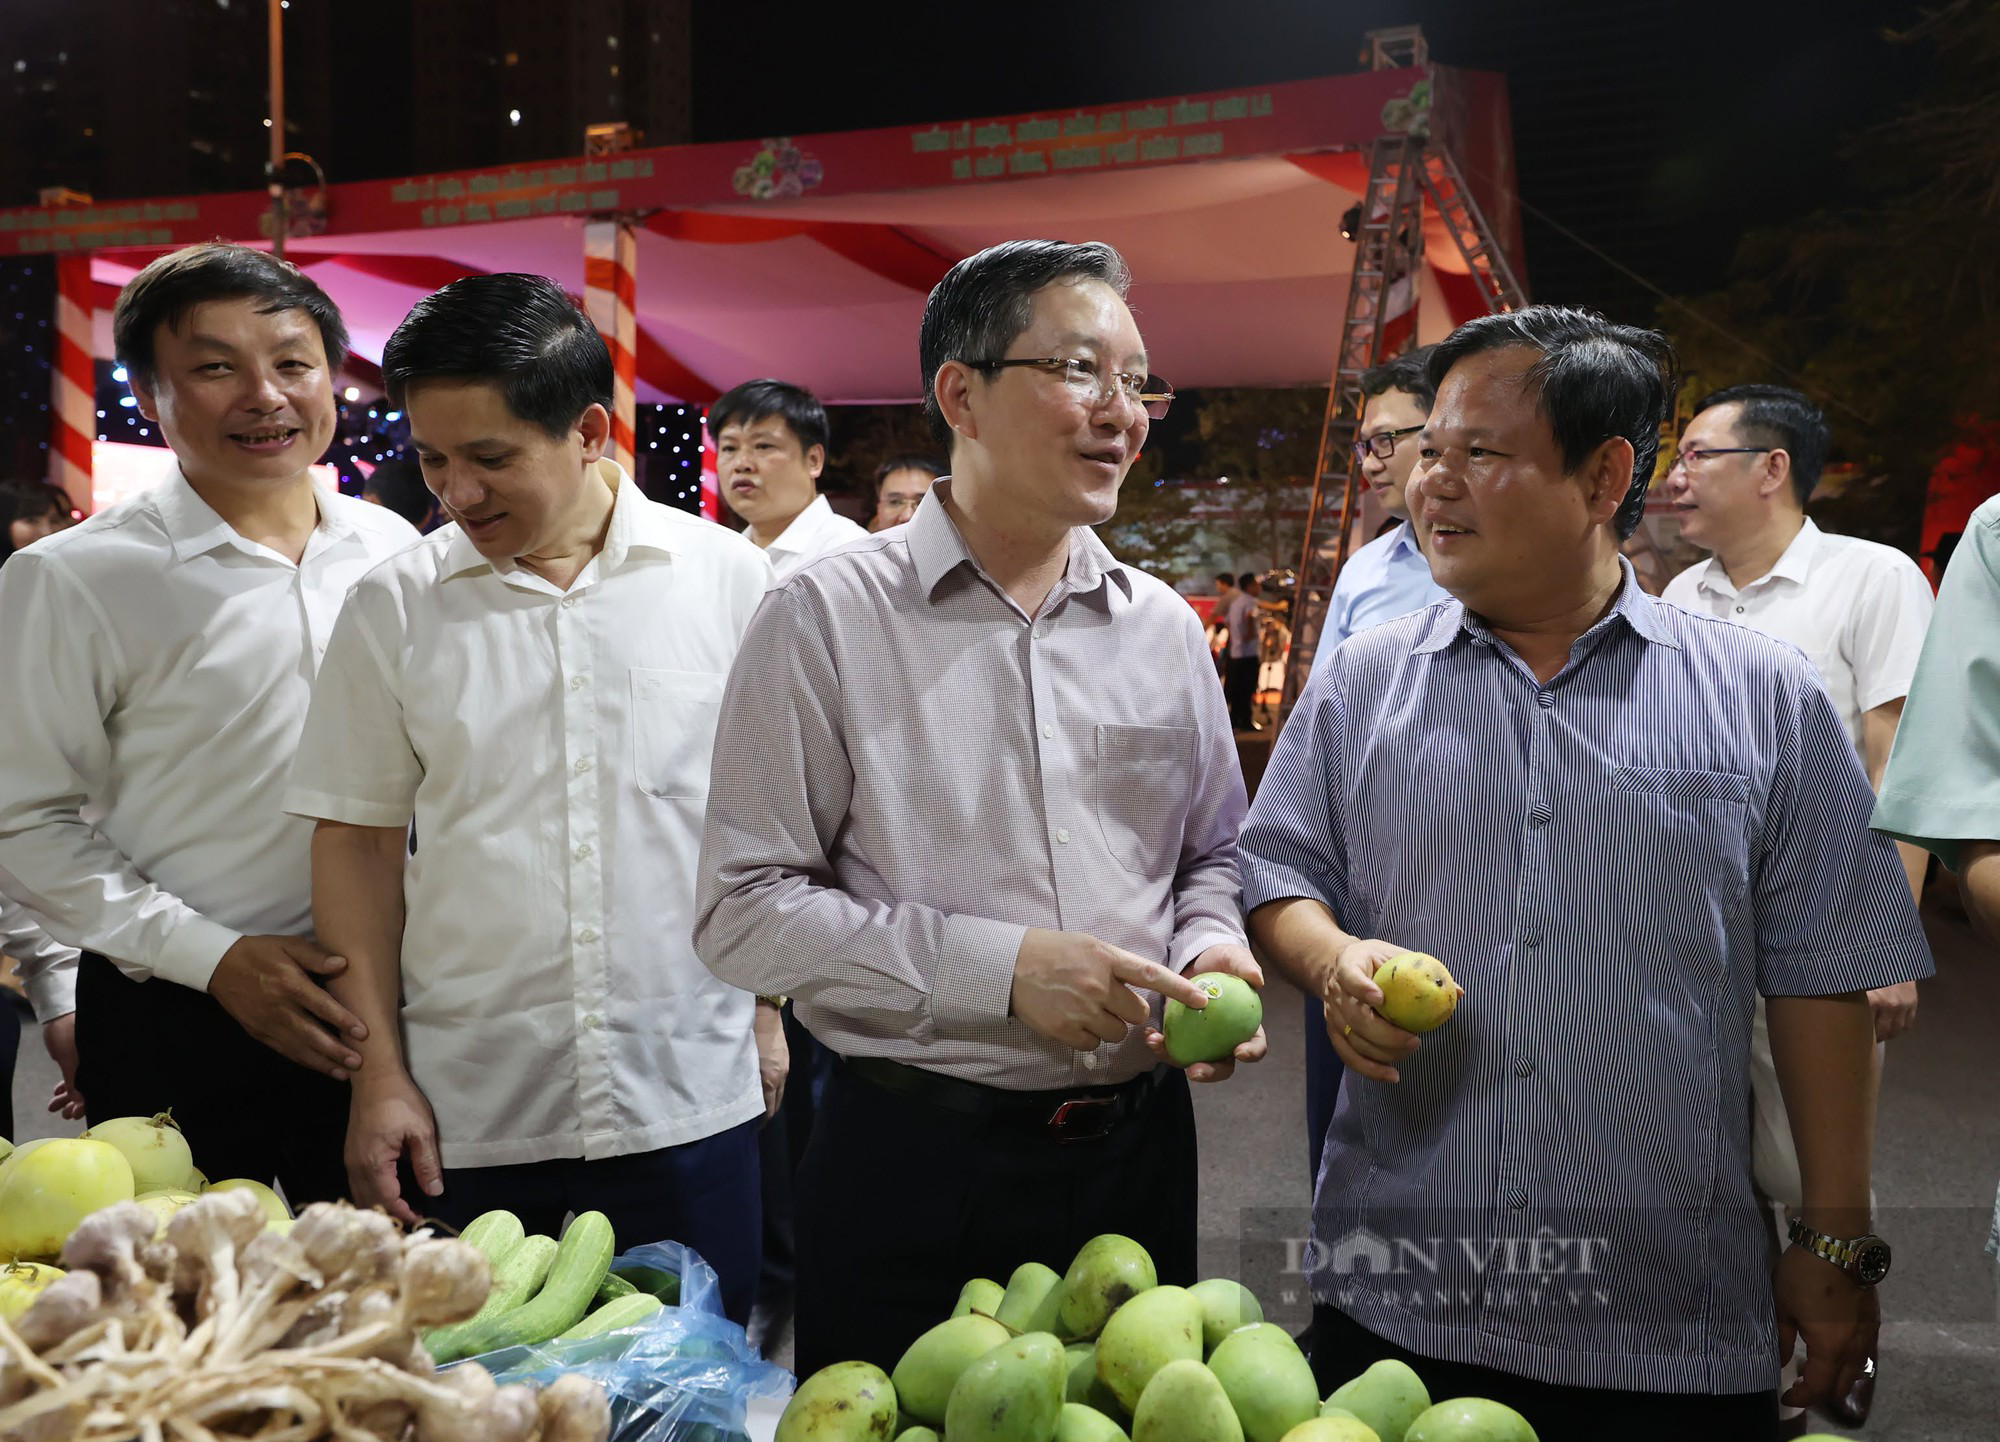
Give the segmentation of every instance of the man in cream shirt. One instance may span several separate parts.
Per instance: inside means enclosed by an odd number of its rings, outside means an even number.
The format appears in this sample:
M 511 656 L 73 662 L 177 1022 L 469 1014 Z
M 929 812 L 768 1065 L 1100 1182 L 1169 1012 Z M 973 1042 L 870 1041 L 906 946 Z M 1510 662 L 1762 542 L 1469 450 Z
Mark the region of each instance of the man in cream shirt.
M 1714 555 L 1672 579 L 1662 599 L 1744 625 L 1791 643 L 1806 654 L 1820 674 L 1873 785 L 1879 790 L 1934 606 L 1930 585 L 1912 559 L 1883 544 L 1823 532 L 1805 515 L 1805 505 L 1818 481 L 1831 436 L 1820 411 L 1801 392 L 1771 385 L 1744 385 L 1716 392 L 1699 400 L 1664 484 L 1685 538 Z M 1764 1003 L 1759 999 L 1752 1039 L 1750 1072 L 1755 1109 L 1752 1139 L 1753 1171 L 1765 1195 L 1795 1214 L 1801 1204 L 1800 1168 L 1774 1065 Z M 1911 981 L 1869 992 L 1879 1044 L 1912 1026 L 1917 1011 L 1917 983 Z M 1834 1409 L 1839 1419 L 1855 1427 L 1866 1421 L 1873 1390 L 1872 1370 Z M 1897 845 L 1914 893 L 1920 900 L 1928 853 L 1900 840 Z
M 826 462 L 829 425 L 824 407 L 810 392 L 785 382 L 767 379 L 745 382 L 722 395 L 709 408 L 707 423 L 717 447 L 718 481 L 729 507 L 746 522 L 750 539 L 767 552 L 779 582 L 815 557 L 867 534 L 861 526 L 835 512 L 816 486 Z
M 337 308 L 296 268 L 242 246 L 205 243 L 156 259 L 122 290 L 113 318 L 114 340 L 140 412 L 162 428 L 174 470 L 158 487 L 14 554 L 0 575 L 0 611 L 9 627 L 0 669 L 0 893 L 21 904 L 51 937 L 84 953 L 76 973 L 77 1082 L 94 1119 L 171 1110 L 209 1176 L 278 1180 L 293 1204 L 342 1195 L 341 1122 L 358 1023 L 319 983 L 344 965 L 310 938 L 309 826 L 285 814 L 281 797 L 320 660 L 348 589 L 377 562 L 417 540 L 415 530 L 394 514 L 315 486 L 309 470 L 334 436 L 334 385 L 348 342 Z
M 750 995 L 714 979 L 691 947 L 695 874 L 719 704 L 740 637 L 770 582 L 769 563 L 741 536 L 648 500 L 629 476 L 606 459 L 614 370 L 603 340 L 557 285 L 538 276 L 494 275 L 460 280 L 418 304 L 387 343 L 383 362 L 389 394 L 410 416 L 413 451 L 452 522 L 357 585 L 328 651 L 286 804 L 320 823 L 313 842 L 314 917 L 322 937 L 350 960 L 338 993 L 370 1027 L 354 1082 L 345 1160 L 356 1199 L 409 1220 L 421 1210 L 460 1225 L 493 1206 L 513 1209 L 531 1231 L 556 1232 L 570 1211 L 603 1210 L 622 1238 L 683 1240 L 717 1267 L 730 1315 L 746 1318 L 758 1263 L 757 1128 L 775 1097 L 760 1086 Z

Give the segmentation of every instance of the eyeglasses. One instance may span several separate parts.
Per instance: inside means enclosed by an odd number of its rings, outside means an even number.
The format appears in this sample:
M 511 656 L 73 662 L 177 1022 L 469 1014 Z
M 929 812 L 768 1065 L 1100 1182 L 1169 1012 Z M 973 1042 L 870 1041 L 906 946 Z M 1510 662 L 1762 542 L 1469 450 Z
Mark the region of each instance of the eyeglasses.
M 1008 359 L 970 363 L 977 369 L 991 371 L 1015 367 L 1036 369 L 1060 377 L 1066 388 L 1081 402 L 1094 408 L 1105 403 L 1117 392 L 1139 404 L 1151 420 L 1163 419 L 1175 397 L 1171 384 L 1156 376 L 1127 372 L 1111 372 L 1108 377 L 1101 375 L 1094 361 L 1050 357 Z
M 1424 426 L 1418 425 L 1378 433 L 1356 440 L 1351 447 L 1357 463 L 1364 461 L 1372 454 L 1377 459 L 1388 460 L 1393 454 L 1400 439 L 1421 431 Z
M 1714 457 L 1725 455 L 1768 453 L 1776 448 L 1764 447 L 1733 447 L 1729 448 L 1692 449 L 1677 452 L 1669 468 L 1669 473 L 1677 468 L 1693 471 L 1699 469 Z

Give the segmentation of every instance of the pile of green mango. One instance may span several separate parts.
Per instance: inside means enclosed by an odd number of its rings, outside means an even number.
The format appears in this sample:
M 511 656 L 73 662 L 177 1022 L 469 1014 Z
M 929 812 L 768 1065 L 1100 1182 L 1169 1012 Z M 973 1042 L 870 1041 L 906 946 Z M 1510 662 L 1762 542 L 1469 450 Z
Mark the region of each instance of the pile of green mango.
M 918 1337 L 888 1374 L 871 1361 L 848 1361 L 823 1369 L 801 1383 L 779 1423 L 775 1442 L 1538 1442 L 1533 1428 L 1513 1409 L 1480 1397 L 1433 1402 L 1417 1373 L 1398 1361 L 1379 1361 L 1321 1401 L 1309 1363 L 1286 1331 L 1265 1321 L 1257 1297 L 1235 1280 L 1212 1279 L 1188 1288 L 1159 1285 L 1151 1257 L 1132 1239 L 1109 1233 L 1087 1242 L 1063 1276 L 1037 1261 L 1019 1266 L 1005 1287 L 985 1278 L 966 1283 L 952 1316 Z

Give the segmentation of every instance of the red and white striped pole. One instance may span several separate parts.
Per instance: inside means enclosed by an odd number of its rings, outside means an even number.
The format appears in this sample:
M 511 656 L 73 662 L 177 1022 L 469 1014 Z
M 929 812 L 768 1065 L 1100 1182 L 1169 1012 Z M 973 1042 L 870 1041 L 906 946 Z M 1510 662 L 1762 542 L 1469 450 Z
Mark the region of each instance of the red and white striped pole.
M 611 456 L 630 473 L 636 473 L 636 285 L 637 225 L 628 217 L 610 217 L 587 220 L 585 228 L 585 308 L 612 353 L 615 374 Z
M 93 286 L 90 257 L 85 253 L 57 257 L 57 352 L 52 374 L 52 437 L 50 478 L 68 494 L 74 507 L 87 516 L 93 509 L 93 444 L 97 434 L 93 345 Z

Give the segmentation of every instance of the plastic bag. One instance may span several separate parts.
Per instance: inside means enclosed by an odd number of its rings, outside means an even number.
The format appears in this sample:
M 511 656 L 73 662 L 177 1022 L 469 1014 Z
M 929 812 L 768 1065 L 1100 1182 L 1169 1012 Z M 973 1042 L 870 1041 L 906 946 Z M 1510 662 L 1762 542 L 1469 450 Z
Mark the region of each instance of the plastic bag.
M 501 1384 L 524 1382 L 545 1385 L 567 1371 L 591 1378 L 603 1387 L 612 1408 L 611 1442 L 740 1442 L 747 1437 L 746 1411 L 751 1398 L 785 1399 L 795 1389 L 792 1374 L 758 1356 L 741 1327 L 722 1316 L 719 1282 L 713 1269 L 692 1250 L 675 1242 L 644 1245 L 613 1259 L 612 1271 L 652 1268 L 679 1278 L 681 1299 L 634 1326 L 586 1338 L 504 1349 L 476 1358 Z

